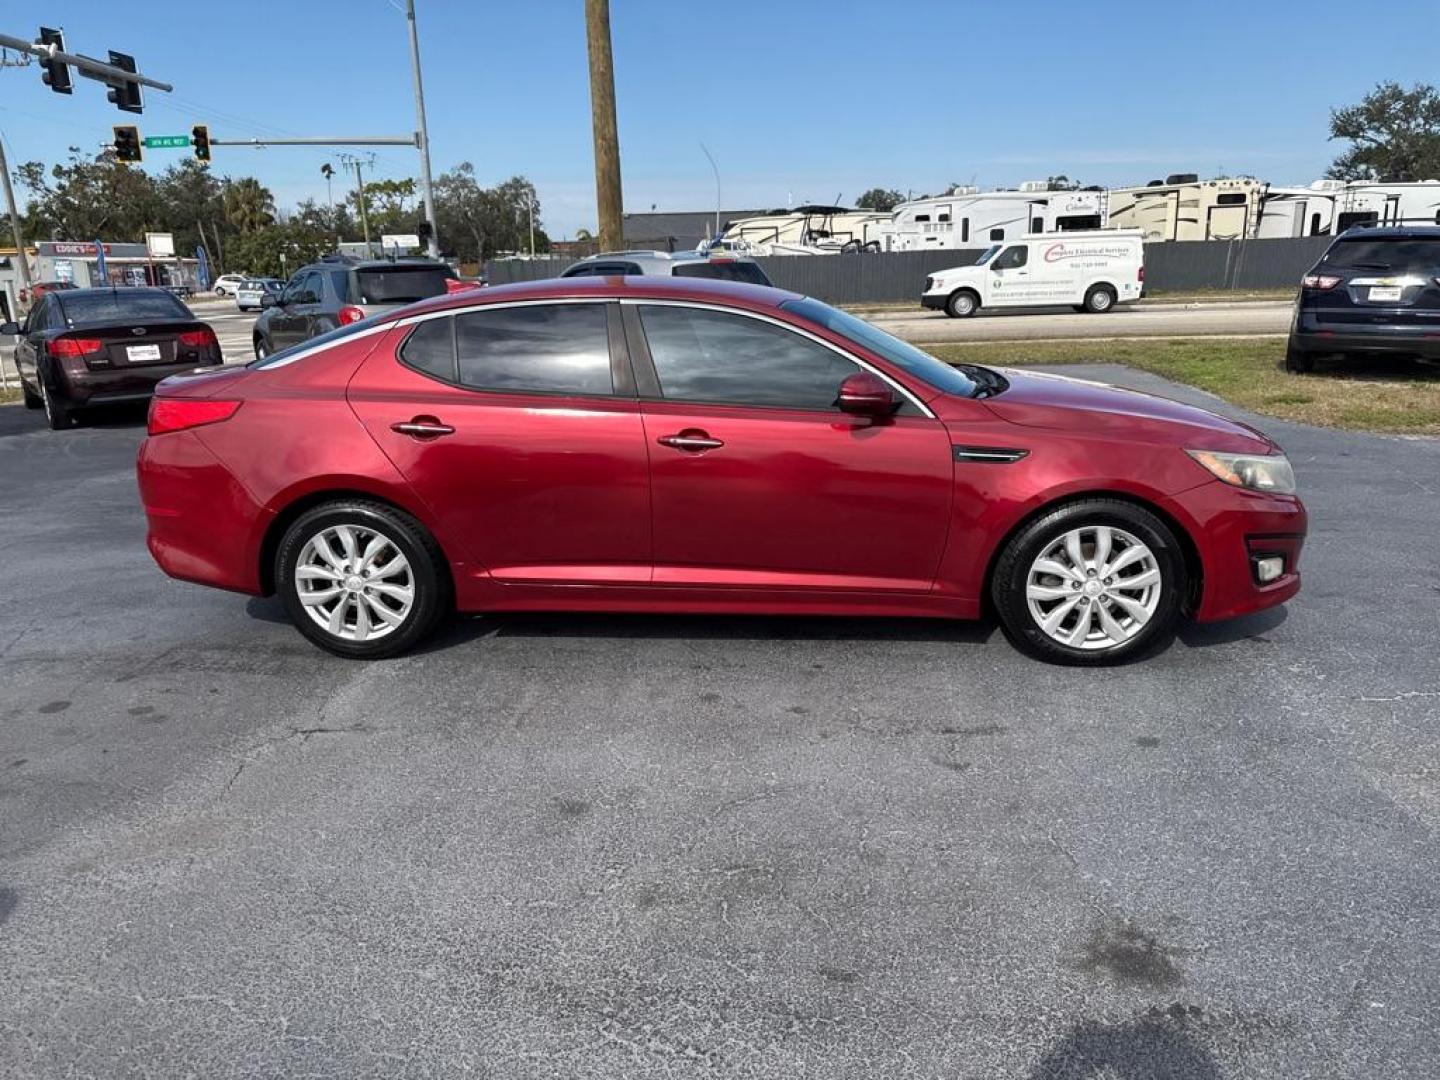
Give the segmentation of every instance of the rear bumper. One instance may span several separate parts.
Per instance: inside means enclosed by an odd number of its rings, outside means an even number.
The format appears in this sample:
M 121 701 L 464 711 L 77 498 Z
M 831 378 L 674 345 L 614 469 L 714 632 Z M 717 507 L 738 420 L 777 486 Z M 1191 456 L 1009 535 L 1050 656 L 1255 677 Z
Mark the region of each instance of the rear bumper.
M 191 358 L 179 363 L 132 368 L 108 368 L 77 370 L 66 369 L 60 375 L 62 396 L 68 404 L 79 407 L 91 406 L 148 400 L 153 395 L 156 384 L 167 377 L 201 367 L 220 366 L 220 357 L 210 360 L 197 362 Z
M 1300 588 L 1300 557 L 1308 527 L 1307 511 L 1297 498 L 1244 491 L 1216 481 L 1183 493 L 1174 500 L 1190 521 L 1191 530 L 1202 566 L 1203 581 L 1193 617 L 1202 622 L 1223 620 L 1271 608 L 1295 596 Z M 1262 557 L 1282 557 L 1283 573 L 1273 582 L 1261 583 L 1256 578 L 1256 561 Z
M 263 530 L 269 516 L 191 430 L 149 437 L 142 442 L 137 459 L 137 478 L 147 521 L 147 547 L 160 568 L 173 578 L 255 595 L 262 593 L 252 539 Z
M 1333 353 L 1417 356 L 1427 359 L 1440 359 L 1440 329 L 1419 331 L 1399 330 L 1378 326 L 1375 332 L 1356 332 L 1354 327 L 1341 324 L 1332 329 L 1326 328 L 1292 331 L 1291 344 L 1304 351 L 1318 354 Z

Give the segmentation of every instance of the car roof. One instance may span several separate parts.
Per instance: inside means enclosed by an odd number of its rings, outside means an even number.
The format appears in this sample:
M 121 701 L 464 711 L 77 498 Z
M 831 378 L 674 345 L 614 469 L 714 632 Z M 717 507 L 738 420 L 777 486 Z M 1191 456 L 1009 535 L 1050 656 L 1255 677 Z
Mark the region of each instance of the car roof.
M 710 261 L 711 256 L 692 250 L 688 251 L 672 252 L 652 250 L 632 250 L 628 251 L 604 252 L 577 260 L 571 267 L 589 263 L 625 260 L 630 261 L 651 261 L 663 263 L 685 263 Z M 719 261 L 734 262 L 743 261 L 750 262 L 754 260 L 742 256 L 734 256 L 726 253 Z
M 1401 225 L 1399 226 L 1375 226 L 1353 227 L 1342 233 L 1338 239 L 1440 239 L 1440 225 Z
M 397 314 L 404 317 L 421 312 L 452 308 L 465 308 L 504 302 L 555 299 L 612 299 L 689 300 L 755 309 L 776 308 L 787 301 L 801 299 L 801 294 L 774 288 L 741 282 L 703 278 L 660 276 L 618 276 L 556 278 L 494 286 L 426 299 L 401 309 Z

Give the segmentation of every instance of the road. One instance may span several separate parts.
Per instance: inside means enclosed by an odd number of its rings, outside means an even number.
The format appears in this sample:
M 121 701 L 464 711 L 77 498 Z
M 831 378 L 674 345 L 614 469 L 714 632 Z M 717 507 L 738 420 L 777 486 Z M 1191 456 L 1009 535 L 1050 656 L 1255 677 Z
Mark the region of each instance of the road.
M 409 658 L 364 665 L 314 651 L 285 623 L 280 605 L 165 580 L 146 554 L 133 474 L 139 415 L 54 434 L 19 406 L 0 407 L 0 548 L 0 1020 L 0 1077 L 735 1077 L 1246 1080 L 1440 1075 L 1440 677 L 1434 537 L 1440 529 L 1440 443 L 1331 432 L 1246 416 L 1290 449 L 1313 514 L 1302 595 L 1286 609 L 1223 626 L 1186 628 L 1166 653 L 1107 673 L 1046 667 L 1019 656 L 991 624 L 849 620 L 543 616 L 470 619 Z M 1202 395 L 1115 366 L 1065 370 L 1208 402 Z
M 919 310 L 865 314 L 867 318 L 890 332 L 914 342 L 1131 338 L 1182 336 L 1257 336 L 1286 334 L 1291 316 L 1291 302 L 1254 301 L 1250 302 L 1208 302 L 1185 305 L 1162 304 L 1122 307 L 1104 316 L 1078 314 L 1067 308 L 1036 313 L 983 313 L 969 319 L 950 319 L 942 313 Z M 197 315 L 214 326 L 227 362 L 247 362 L 253 358 L 251 331 L 255 315 L 236 312 L 231 302 L 200 301 L 194 305 Z
M 870 320 L 893 334 L 917 342 L 946 342 L 1085 338 L 1089 339 L 1194 336 L 1252 336 L 1287 334 L 1293 308 L 1290 301 L 1254 301 L 1250 302 L 1205 302 L 1185 305 L 1143 302 L 1139 305 L 1122 306 L 1105 315 L 1079 314 L 1068 308 L 1021 313 L 982 312 L 969 319 L 952 319 L 940 312 L 920 310 L 866 315 Z

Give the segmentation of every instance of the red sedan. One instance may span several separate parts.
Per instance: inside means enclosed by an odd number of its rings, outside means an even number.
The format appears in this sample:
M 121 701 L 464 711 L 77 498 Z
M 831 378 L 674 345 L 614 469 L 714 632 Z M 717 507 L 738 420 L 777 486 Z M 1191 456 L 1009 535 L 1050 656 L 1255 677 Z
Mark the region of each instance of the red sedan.
M 248 366 L 173 377 L 160 384 L 137 465 L 153 557 L 173 577 L 256 595 L 279 593 L 301 633 L 345 657 L 389 657 L 415 644 L 452 611 L 570 610 L 974 617 L 992 609 L 1015 642 L 1045 659 L 1082 664 L 1117 662 L 1161 642 L 1182 615 L 1216 621 L 1276 605 L 1296 594 L 1306 518 L 1288 461 L 1273 442 L 1252 428 L 1170 400 L 1049 375 L 948 365 L 852 316 L 800 295 L 750 285 L 655 277 L 552 280 L 444 296 L 351 325 Z

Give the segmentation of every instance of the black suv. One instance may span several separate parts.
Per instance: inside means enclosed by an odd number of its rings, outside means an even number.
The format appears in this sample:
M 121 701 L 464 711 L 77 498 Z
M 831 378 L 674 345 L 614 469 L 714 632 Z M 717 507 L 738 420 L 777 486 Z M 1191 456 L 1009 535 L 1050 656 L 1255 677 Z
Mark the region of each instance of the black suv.
M 1440 226 L 1393 226 L 1352 228 L 1338 237 L 1302 282 L 1287 346 L 1286 369 L 1292 372 L 1312 372 L 1317 357 L 1325 354 L 1401 356 L 1440 359 Z
M 261 297 L 262 310 L 253 327 L 254 352 L 258 359 L 384 310 L 446 293 L 455 275 L 447 265 L 430 259 L 411 258 L 364 260 L 343 256 L 328 256 L 297 271 L 278 294 Z

